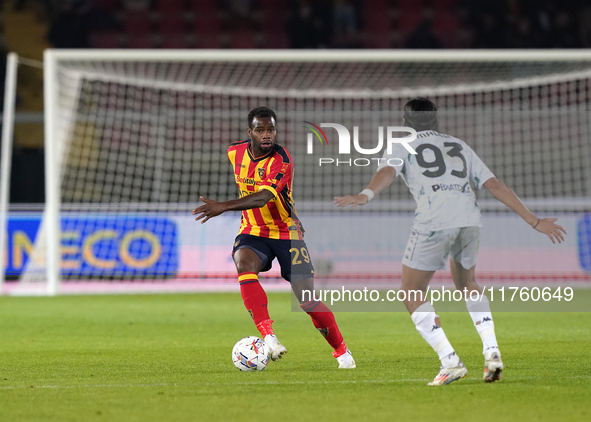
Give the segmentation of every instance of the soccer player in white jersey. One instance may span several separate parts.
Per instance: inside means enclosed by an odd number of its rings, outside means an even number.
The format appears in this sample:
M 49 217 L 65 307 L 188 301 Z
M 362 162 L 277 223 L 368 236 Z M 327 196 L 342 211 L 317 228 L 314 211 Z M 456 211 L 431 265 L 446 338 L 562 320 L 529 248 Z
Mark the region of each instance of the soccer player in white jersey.
M 335 204 L 341 207 L 363 205 L 369 202 L 374 196 L 391 184 L 396 176 L 401 176 L 416 200 L 417 205 L 414 222 L 403 258 L 401 290 L 420 290 L 425 292 L 435 271 L 444 268 L 449 255 L 451 272 L 456 289 L 468 292 L 465 299 L 468 311 L 482 340 L 485 363 L 483 380 L 487 383 L 499 380 L 504 367 L 495 334 L 493 321 L 488 300 L 485 295 L 481 301 L 470 299 L 470 291 L 482 292 L 475 279 L 475 268 L 481 222 L 480 212 L 473 189 L 485 187 L 499 200 L 515 212 L 535 230 L 547 235 L 553 243 L 563 241 L 565 230 L 555 223 L 556 218 L 539 218 L 528 209 L 514 192 L 494 175 L 465 142 L 452 136 L 438 132 L 437 107 L 427 98 L 416 98 L 405 104 L 404 125 L 417 130 L 417 139 L 410 144 L 417 154 L 410 154 L 402 144 L 397 144 L 388 156 L 386 151 L 371 182 L 360 194 L 334 198 Z M 432 305 L 422 298 L 407 295 L 405 303 L 417 330 L 438 355 L 441 362 L 440 371 L 430 385 L 438 386 L 448 384 L 465 376 L 467 370 L 448 340 Z

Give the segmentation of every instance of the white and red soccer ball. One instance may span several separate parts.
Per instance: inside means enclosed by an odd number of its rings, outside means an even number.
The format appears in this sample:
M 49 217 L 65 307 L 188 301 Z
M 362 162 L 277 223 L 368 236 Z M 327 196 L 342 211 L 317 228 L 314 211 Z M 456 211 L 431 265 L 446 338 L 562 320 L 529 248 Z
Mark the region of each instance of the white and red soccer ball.
M 253 336 L 248 336 L 238 341 L 233 348 L 232 353 L 232 360 L 237 369 L 244 371 L 261 371 L 265 369 L 269 361 L 269 357 L 265 349 L 265 344 L 260 338 Z

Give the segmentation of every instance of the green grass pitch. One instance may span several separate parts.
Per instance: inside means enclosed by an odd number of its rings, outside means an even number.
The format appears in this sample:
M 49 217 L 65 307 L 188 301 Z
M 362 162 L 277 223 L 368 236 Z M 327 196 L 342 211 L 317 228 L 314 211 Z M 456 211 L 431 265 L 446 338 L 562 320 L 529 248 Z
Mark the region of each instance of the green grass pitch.
M 291 312 L 288 294 L 269 294 L 270 307 L 276 333 L 290 351 L 281 362 L 271 362 L 263 373 L 244 373 L 234 369 L 230 356 L 233 344 L 243 336 L 258 334 L 238 294 L 91 296 L 44 298 L 0 298 L 0 421 L 240 421 L 244 420 L 295 421 L 362 421 L 387 420 L 440 421 L 591 421 L 591 313 L 494 313 L 496 329 L 506 368 L 500 383 L 483 384 L 481 342 L 467 313 L 443 313 L 440 318 L 449 338 L 470 371 L 465 379 L 440 388 L 426 386 L 439 369 L 436 355 L 420 337 L 406 313 L 337 313 L 337 320 L 357 362 L 357 370 L 338 370 L 330 349 L 304 313 Z

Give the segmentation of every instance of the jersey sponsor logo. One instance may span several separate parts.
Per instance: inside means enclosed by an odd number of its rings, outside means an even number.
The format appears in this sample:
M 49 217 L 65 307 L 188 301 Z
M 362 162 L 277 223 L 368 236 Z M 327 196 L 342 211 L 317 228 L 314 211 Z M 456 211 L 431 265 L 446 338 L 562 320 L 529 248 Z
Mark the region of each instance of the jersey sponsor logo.
M 464 193 L 469 193 L 470 191 L 470 187 L 468 183 L 463 184 L 465 185 L 457 184 L 448 184 L 440 183 L 442 184 L 438 184 L 432 185 L 433 192 L 442 191 L 456 191 Z
M 236 182 L 238 183 L 242 183 L 250 185 L 261 185 L 262 183 L 261 181 L 257 181 L 253 178 L 244 177 L 238 176 L 236 176 Z

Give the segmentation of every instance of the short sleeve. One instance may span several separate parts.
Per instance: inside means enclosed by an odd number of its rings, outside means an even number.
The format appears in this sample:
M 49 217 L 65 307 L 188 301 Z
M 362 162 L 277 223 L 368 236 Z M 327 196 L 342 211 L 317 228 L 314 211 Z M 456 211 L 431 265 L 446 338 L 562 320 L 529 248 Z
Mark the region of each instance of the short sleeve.
M 396 171 L 396 177 L 403 173 L 405 165 L 407 165 L 407 157 L 408 153 L 404 147 L 400 144 L 395 144 L 392 149 L 391 154 L 388 154 L 387 148 L 386 150 L 385 148 L 382 158 L 379 159 L 377 169 L 376 171 L 380 171 L 382 169 L 386 167 L 393 167 Z
M 476 154 L 468 145 L 468 149 L 470 154 L 470 180 L 476 188 L 481 189 L 486 181 L 490 179 L 495 177 L 495 176 L 486 165 Z
M 271 165 L 265 179 L 261 181 L 259 188 L 271 191 L 276 197 L 284 188 L 291 181 L 293 168 L 292 170 L 291 160 L 286 161 L 277 158 Z

